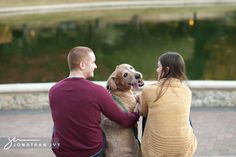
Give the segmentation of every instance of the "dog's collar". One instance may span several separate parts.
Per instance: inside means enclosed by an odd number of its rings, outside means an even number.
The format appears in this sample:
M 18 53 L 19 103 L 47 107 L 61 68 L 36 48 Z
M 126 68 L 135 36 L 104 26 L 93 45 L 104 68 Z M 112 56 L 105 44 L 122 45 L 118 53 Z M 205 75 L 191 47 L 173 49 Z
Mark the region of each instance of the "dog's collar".
M 120 101 L 118 98 L 113 95 L 112 96 L 112 97 L 114 100 L 115 101 L 119 104 L 120 108 L 121 106 L 122 108 L 125 112 L 129 112 L 125 107 Z M 140 146 L 140 143 L 138 137 L 137 132 L 135 127 L 132 128 L 134 136 L 139 144 Z

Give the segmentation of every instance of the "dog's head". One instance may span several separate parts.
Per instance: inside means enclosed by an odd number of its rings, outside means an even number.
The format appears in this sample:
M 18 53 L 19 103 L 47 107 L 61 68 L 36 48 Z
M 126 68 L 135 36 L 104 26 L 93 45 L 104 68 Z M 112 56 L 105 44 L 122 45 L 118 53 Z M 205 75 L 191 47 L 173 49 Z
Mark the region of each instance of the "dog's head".
M 134 69 L 131 65 L 127 64 L 121 64 L 117 66 L 115 70 L 109 77 L 107 83 L 107 89 L 111 91 L 116 89 L 124 91 L 129 90 L 133 87 L 133 88 L 137 88 L 143 86 L 144 84 L 143 80 L 141 79 L 143 78 L 142 74 Z

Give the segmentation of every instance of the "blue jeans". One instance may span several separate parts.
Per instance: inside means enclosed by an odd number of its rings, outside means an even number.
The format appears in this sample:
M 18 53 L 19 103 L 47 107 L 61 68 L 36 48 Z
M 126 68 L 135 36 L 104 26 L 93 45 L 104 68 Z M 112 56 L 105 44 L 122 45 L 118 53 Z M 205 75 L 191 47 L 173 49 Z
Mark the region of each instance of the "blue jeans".
M 103 157 L 104 149 L 104 147 L 102 148 L 95 154 L 89 157 Z
M 189 117 L 190 126 L 193 127 L 191 119 L 191 117 Z

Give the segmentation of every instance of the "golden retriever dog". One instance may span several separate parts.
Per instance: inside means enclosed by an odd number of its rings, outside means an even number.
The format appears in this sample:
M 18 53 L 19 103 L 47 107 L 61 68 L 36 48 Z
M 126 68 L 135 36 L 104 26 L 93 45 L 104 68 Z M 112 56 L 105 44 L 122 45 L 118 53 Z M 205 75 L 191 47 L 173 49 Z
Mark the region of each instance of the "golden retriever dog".
M 106 137 L 106 141 L 105 156 L 108 157 L 137 157 L 141 156 L 141 155 L 137 133 L 137 125 L 133 128 L 126 128 L 122 126 L 102 115 L 102 120 L 101 125 Z M 114 72 L 109 76 L 107 83 L 107 88 L 110 92 L 112 94 L 113 98 L 117 103 L 117 105 L 121 107 L 121 109 L 131 113 L 134 109 L 136 104 L 136 99 L 132 91 L 133 88 L 137 88 L 144 85 L 142 78 L 142 74 L 136 71 L 131 65 L 127 64 L 121 64 L 116 67 Z

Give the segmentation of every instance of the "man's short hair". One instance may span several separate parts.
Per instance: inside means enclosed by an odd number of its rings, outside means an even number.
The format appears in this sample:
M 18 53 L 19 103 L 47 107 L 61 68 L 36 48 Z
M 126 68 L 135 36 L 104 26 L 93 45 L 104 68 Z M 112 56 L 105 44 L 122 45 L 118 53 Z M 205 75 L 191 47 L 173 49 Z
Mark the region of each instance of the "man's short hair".
M 79 66 L 81 62 L 82 61 L 87 57 L 88 53 L 93 52 L 92 49 L 91 49 L 87 47 L 77 46 L 79 47 L 75 47 L 70 50 L 67 57 L 68 64 L 70 71 L 74 70 L 78 68 L 79 68 Z

